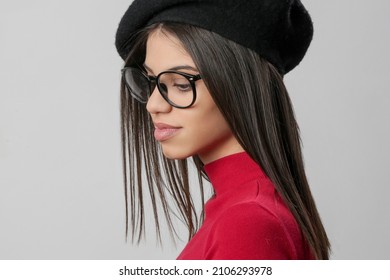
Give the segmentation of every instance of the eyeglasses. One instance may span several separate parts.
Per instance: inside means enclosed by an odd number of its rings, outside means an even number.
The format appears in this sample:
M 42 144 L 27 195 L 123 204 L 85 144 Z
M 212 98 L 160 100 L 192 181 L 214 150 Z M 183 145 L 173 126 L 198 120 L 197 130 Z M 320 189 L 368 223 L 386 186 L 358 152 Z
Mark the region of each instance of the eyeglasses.
M 202 79 L 199 74 L 195 75 L 176 71 L 166 71 L 162 72 L 156 76 L 152 76 L 148 75 L 138 68 L 128 67 L 122 68 L 122 76 L 125 82 L 127 89 L 133 98 L 142 103 L 146 103 L 153 92 L 156 86 L 164 99 L 172 106 L 178 108 L 187 108 L 193 105 L 196 99 L 196 90 L 195 81 Z

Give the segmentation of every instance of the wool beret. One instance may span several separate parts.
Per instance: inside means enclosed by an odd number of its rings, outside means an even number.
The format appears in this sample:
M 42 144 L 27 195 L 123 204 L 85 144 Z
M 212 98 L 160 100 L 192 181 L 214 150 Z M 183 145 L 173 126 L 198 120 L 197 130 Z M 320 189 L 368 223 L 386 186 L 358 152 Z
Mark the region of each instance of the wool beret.
M 134 0 L 126 11 L 119 24 L 116 35 L 116 48 L 121 57 L 125 60 L 132 46 L 132 36 L 141 29 L 155 23 L 164 22 L 184 23 L 199 27 L 216 33 L 227 39 L 235 42 L 256 52 L 276 67 L 281 74 L 287 73 L 300 63 L 310 44 L 313 34 L 313 26 L 310 16 L 302 3 L 298 0 L 168 0 Z

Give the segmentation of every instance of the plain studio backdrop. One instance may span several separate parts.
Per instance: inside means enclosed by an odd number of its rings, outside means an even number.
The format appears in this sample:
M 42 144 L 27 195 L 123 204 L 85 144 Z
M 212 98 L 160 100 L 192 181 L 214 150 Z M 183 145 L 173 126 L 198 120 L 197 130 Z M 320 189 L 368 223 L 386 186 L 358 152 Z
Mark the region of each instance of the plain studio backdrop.
M 120 19 L 131 1 L 76 0 L 66 1 L 51 0 L 21 1 L 1 0 L 0 5 L 0 259 L 174 259 L 186 243 L 183 227 L 179 231 L 184 238 L 175 245 L 166 238 L 162 247 L 157 246 L 152 234 L 138 246 L 125 242 L 124 200 L 122 178 L 119 115 L 119 93 L 120 69 L 123 64 L 114 47 L 115 32 Z M 389 67 L 390 63 L 389 16 L 390 2 L 386 0 L 365 1 L 361 0 L 304 0 L 304 4 L 312 16 L 315 28 L 314 40 L 303 62 L 292 72 L 285 77 L 301 130 L 307 175 L 320 213 L 332 243 L 332 259 L 390 259 L 390 247 L 389 159 L 390 127 Z M 149 224 L 147 230 L 153 233 L 153 227 Z

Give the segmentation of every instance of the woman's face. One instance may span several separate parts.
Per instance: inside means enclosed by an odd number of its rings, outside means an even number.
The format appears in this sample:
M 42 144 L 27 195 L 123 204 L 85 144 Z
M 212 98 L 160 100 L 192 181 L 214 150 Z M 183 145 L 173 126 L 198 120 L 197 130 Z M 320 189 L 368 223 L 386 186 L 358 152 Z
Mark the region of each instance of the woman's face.
M 175 108 L 165 101 L 156 87 L 148 101 L 146 107 L 151 116 L 155 126 L 155 137 L 161 143 L 164 155 L 169 158 L 174 159 L 183 159 L 194 155 L 198 155 L 204 164 L 208 163 L 224 156 L 244 151 L 233 135 L 225 120 L 213 100 L 202 79 L 195 82 L 197 95 L 196 101 L 191 107 L 184 109 Z M 181 72 L 192 74 L 199 74 L 191 57 L 185 50 L 180 42 L 176 37 L 169 34 L 158 29 L 150 34 L 147 42 L 146 57 L 144 65 L 148 72 L 148 75 L 156 76 L 162 72 L 174 68 Z

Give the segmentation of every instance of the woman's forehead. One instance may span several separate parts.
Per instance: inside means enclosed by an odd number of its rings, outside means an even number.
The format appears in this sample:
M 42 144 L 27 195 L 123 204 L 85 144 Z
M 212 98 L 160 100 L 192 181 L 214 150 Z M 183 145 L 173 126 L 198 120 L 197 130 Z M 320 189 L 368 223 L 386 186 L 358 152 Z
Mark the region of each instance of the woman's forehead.
M 195 68 L 193 60 L 180 41 L 176 36 L 168 32 L 161 29 L 156 29 L 158 30 L 154 30 L 149 34 L 146 45 L 146 53 L 145 60 L 144 64 L 151 70 L 156 71 L 163 70 L 175 67 L 178 65 L 187 65 L 191 66 Z

